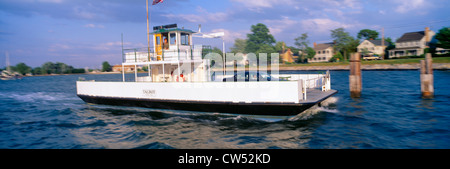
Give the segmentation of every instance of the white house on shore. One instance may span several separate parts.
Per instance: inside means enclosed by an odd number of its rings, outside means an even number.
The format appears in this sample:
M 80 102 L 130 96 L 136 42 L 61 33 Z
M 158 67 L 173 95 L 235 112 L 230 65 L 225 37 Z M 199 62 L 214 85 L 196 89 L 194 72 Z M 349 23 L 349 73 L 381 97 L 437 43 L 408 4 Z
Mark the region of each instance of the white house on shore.
M 328 43 L 324 43 L 320 44 L 314 43 L 314 49 L 316 53 L 314 57 L 308 59 L 308 62 L 328 62 L 333 56 L 334 52 L 333 47 L 334 43 L 332 42 Z
M 396 48 L 389 50 L 389 58 L 399 57 L 406 56 L 420 55 L 424 54 L 424 49 L 428 47 L 428 43 L 430 42 L 432 38 L 435 34 L 436 33 L 432 31 L 427 27 L 426 26 L 425 31 L 414 32 L 410 32 L 406 33 L 396 41 Z
M 357 52 L 361 53 L 361 55 L 366 55 L 371 56 L 376 55 L 380 56 L 384 56 L 386 47 L 390 45 L 390 43 L 386 41 L 382 45 L 382 40 L 364 40 L 359 44 L 357 48 Z

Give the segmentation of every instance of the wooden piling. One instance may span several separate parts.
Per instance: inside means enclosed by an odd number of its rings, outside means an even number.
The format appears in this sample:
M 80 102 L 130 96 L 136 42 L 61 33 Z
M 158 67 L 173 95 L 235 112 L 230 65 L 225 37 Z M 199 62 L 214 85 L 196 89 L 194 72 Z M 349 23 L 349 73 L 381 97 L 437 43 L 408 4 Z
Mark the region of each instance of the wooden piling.
M 420 73 L 421 88 L 422 98 L 432 98 L 434 95 L 434 84 L 432 62 L 432 58 L 430 53 L 427 53 L 426 56 L 425 60 L 421 60 L 420 63 L 421 64 L 420 71 L 421 75 Z
M 355 98 L 359 98 L 361 96 L 362 86 L 361 68 L 360 55 L 359 53 L 352 53 L 350 57 L 350 71 L 349 80 L 350 96 Z

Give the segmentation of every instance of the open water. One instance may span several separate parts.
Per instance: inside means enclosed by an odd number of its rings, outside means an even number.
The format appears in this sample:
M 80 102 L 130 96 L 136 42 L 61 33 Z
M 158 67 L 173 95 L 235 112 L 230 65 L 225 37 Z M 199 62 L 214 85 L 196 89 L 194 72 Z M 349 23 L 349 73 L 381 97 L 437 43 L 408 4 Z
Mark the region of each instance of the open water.
M 134 148 L 153 149 L 188 148 L 255 148 L 259 149 L 274 148 L 288 148 L 341 149 L 354 148 L 358 149 L 391 148 L 419 149 L 426 148 L 450 149 L 450 71 L 435 71 L 435 99 L 421 99 L 420 92 L 419 71 L 363 71 L 363 87 L 362 98 L 356 99 L 349 97 L 348 84 L 348 71 L 331 71 L 332 87 L 340 92 L 325 101 L 322 107 L 314 107 L 293 118 L 274 122 L 242 116 L 231 116 L 208 113 L 109 106 L 87 104 L 77 97 L 75 82 L 80 77 L 90 80 L 120 80 L 122 75 L 80 75 L 29 77 L 15 81 L 0 81 L 0 148 L 15 149 L 39 149 L 43 148 L 58 149 L 85 149 L 112 148 L 127 149 Z M 296 70 L 282 73 L 304 73 Z

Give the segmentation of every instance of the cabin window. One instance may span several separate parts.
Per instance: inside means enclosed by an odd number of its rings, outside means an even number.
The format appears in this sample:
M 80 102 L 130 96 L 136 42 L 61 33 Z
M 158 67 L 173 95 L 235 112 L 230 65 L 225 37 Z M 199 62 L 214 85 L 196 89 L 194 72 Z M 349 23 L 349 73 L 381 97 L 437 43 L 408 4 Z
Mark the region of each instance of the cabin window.
M 156 44 L 159 45 L 160 45 L 160 39 L 161 37 L 160 36 L 156 36 Z
M 189 42 L 189 34 L 185 33 L 181 33 L 181 45 L 190 45 Z
M 176 44 L 176 34 L 174 33 L 170 33 L 170 44 L 172 45 Z

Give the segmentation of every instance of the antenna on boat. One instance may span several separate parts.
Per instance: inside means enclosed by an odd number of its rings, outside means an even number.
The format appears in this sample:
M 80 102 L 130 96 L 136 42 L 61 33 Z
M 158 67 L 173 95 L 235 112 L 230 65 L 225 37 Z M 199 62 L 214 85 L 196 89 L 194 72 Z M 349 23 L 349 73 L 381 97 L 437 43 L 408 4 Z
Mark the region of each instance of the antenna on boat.
M 121 41 L 122 53 L 122 57 L 124 55 L 123 48 L 123 33 L 121 33 Z
M 149 61 L 151 60 L 150 57 L 150 40 L 149 35 L 150 37 L 149 22 L 149 10 L 148 5 L 149 7 L 148 2 L 148 0 L 146 0 L 146 4 L 147 16 L 147 37 L 148 45 L 148 49 L 147 54 L 148 52 L 148 57 Z
M 6 58 L 6 68 L 9 74 L 11 71 L 9 60 L 9 55 L 8 51 L 5 52 Z
M 201 24 L 199 24 L 198 29 L 198 33 L 201 33 Z

